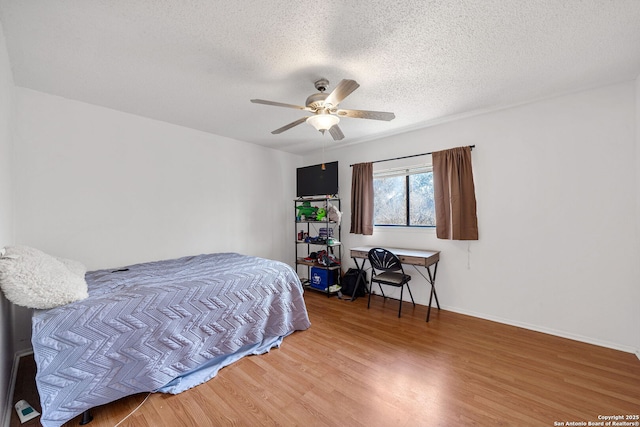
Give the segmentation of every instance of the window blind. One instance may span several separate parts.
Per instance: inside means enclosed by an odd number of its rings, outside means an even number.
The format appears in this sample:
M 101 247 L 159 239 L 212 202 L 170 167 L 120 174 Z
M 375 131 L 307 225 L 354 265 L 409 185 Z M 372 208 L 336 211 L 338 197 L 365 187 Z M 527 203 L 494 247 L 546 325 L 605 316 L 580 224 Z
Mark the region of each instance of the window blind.
M 432 172 L 432 165 L 418 165 L 420 166 L 403 167 L 388 169 L 383 170 L 374 172 L 373 175 L 374 178 L 387 178 L 412 175 L 425 173 Z

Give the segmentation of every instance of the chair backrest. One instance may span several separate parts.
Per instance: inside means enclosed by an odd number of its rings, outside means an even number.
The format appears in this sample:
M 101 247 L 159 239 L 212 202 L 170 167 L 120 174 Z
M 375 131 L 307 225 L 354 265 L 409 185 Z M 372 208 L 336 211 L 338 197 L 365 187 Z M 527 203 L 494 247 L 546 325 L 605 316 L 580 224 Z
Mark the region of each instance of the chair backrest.
M 403 271 L 402 265 L 398 257 L 390 251 L 386 249 L 382 248 L 372 248 L 368 253 L 368 258 L 374 270 L 389 271 Z

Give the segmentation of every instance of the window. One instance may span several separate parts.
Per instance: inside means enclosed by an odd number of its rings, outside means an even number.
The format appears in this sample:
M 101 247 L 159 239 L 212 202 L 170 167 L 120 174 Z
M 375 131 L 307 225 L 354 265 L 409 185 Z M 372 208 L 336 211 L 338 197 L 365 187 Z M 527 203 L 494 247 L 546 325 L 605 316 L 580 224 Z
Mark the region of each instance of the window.
M 374 225 L 380 226 L 435 227 L 435 207 L 433 189 L 433 175 L 431 166 L 416 166 L 374 172 L 373 178 L 374 194 Z

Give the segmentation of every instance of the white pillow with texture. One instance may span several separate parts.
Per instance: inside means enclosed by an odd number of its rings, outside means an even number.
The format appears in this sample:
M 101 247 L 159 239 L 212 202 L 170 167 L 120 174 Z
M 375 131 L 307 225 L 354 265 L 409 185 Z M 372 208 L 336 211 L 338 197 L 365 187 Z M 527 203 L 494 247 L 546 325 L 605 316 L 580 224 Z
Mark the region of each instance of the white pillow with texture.
M 84 278 L 85 268 L 81 263 L 71 260 L 64 260 L 64 262 L 37 249 L 24 246 L 5 247 L 3 252 L 0 256 L 0 286 L 6 297 L 14 304 L 31 308 L 44 309 L 56 307 L 87 298 L 88 294 L 87 284 Z
M 84 279 L 85 275 L 87 271 L 86 267 L 80 262 L 75 260 L 58 257 L 54 257 L 63 264 L 73 273 Z

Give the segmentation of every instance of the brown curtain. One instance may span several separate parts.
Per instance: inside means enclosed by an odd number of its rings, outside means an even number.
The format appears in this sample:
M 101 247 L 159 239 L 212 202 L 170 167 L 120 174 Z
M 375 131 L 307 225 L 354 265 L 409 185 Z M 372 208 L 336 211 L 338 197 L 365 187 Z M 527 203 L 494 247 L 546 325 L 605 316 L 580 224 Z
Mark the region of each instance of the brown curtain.
M 461 147 L 432 153 L 433 165 L 434 193 L 436 213 L 436 234 L 439 239 L 460 240 L 478 240 L 478 233 L 475 191 L 473 178 L 470 147 Z
M 373 186 L 373 163 L 361 163 L 353 165 L 352 170 L 351 209 L 351 224 L 350 233 L 368 235 L 373 235 L 373 203 L 374 199 Z

